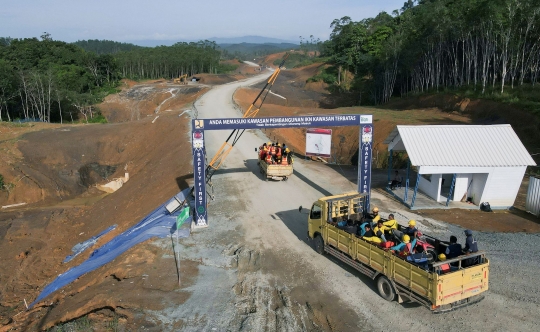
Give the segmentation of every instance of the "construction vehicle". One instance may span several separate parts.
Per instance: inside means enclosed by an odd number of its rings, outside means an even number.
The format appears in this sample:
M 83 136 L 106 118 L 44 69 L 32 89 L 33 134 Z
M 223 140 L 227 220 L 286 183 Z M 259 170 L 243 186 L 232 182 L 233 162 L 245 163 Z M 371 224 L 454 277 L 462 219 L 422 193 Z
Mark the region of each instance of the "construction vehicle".
M 186 85 L 188 84 L 188 74 L 184 74 L 180 76 L 179 77 L 174 79 L 173 82 L 174 83 L 176 83 Z
M 308 219 L 308 238 L 315 240 L 315 250 L 321 254 L 327 253 L 366 275 L 376 282 L 379 294 L 386 300 L 392 301 L 397 297 L 399 303 L 410 301 L 419 303 L 436 313 L 452 310 L 481 301 L 484 297 L 484 292 L 488 290 L 489 262 L 482 251 L 438 262 L 429 263 L 426 258 L 420 258 L 424 254 L 419 254 L 403 257 L 383 248 L 384 242 L 379 245 L 365 240 L 357 235 L 353 227 L 340 227 L 334 226 L 338 220 L 347 219 L 349 224 L 353 225 L 362 222 L 365 194 L 353 192 L 334 196 L 324 197 L 313 203 Z M 445 244 L 438 240 L 439 252 L 444 252 Z
M 280 158 L 279 160 L 272 159 L 271 155 L 267 157 L 267 156 L 262 147 L 259 147 L 258 159 L 258 163 L 260 172 L 264 177 L 267 182 L 269 179 L 286 181 L 293 173 L 293 160 L 291 155 L 287 155 L 287 157 Z M 256 153 L 258 148 L 255 148 Z

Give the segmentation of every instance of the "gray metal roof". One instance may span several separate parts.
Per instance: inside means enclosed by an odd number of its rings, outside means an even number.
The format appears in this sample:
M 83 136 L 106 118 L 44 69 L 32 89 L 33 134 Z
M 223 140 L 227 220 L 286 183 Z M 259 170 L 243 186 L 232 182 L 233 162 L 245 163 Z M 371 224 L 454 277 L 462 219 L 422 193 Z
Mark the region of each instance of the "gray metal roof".
M 441 125 L 409 126 L 399 125 L 383 143 L 388 144 L 398 136 L 402 140 L 412 164 L 416 166 L 439 166 L 482 167 L 527 166 L 536 164 L 510 125 Z

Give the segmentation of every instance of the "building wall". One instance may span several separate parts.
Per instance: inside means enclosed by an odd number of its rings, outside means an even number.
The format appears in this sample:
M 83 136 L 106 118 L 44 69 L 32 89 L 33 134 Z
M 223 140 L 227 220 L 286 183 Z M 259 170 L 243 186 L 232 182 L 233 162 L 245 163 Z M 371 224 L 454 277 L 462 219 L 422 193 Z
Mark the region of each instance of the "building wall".
M 432 174 L 431 177 L 431 181 L 429 181 L 425 178 L 422 176 L 420 176 L 420 180 L 419 182 L 418 189 L 425 194 L 430 197 L 437 201 L 439 201 L 441 174 Z
M 492 208 L 504 208 L 511 207 L 514 203 L 520 187 L 526 168 L 525 166 L 521 167 L 497 167 L 493 168 L 491 173 L 488 176 L 482 197 L 481 202 L 489 202 Z
M 431 183 L 422 177 L 419 184 L 419 189 L 424 193 L 435 200 L 440 201 L 440 193 L 439 195 L 441 174 L 457 174 L 456 185 L 454 192 L 454 201 L 460 201 L 472 179 L 472 183 L 468 195 L 473 198 L 473 202 L 477 205 L 483 202 L 489 202 L 492 208 L 506 208 L 511 207 L 514 203 L 526 169 L 526 166 L 514 167 L 456 167 L 446 166 L 442 167 L 428 166 L 422 166 L 420 169 L 420 174 L 433 174 Z
M 477 205 L 479 205 L 482 201 L 482 196 L 484 192 L 484 190 L 488 177 L 488 173 L 476 173 L 478 174 L 473 174 L 472 178 L 472 182 L 469 194 L 473 199 L 473 203 Z

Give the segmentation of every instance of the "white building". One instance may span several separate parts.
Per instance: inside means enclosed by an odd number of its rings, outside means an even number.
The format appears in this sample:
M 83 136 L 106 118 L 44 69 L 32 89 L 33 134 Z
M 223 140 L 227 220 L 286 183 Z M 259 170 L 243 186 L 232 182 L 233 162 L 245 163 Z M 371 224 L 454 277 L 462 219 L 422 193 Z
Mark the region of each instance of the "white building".
M 438 202 L 446 202 L 447 207 L 450 201 L 459 202 L 466 196 L 476 205 L 486 201 L 494 208 L 508 208 L 513 205 L 523 178 L 527 166 L 536 164 L 510 125 L 445 125 L 403 126 L 399 125 L 385 141 L 391 154 L 397 151 L 406 151 L 411 165 L 416 166 L 418 173 L 413 195 L 415 197 L 418 190 Z M 414 198 L 409 197 L 412 203 L 408 203 L 406 193 L 404 202 L 412 208 L 414 207 Z M 409 188 L 404 188 L 408 194 Z

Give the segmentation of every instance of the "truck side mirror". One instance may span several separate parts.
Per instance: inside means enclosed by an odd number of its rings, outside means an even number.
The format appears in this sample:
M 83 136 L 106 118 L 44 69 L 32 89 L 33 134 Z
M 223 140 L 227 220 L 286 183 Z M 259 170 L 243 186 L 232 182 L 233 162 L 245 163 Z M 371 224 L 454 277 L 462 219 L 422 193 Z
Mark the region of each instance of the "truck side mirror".
M 255 152 L 257 152 L 257 148 L 255 148 Z
M 301 213 L 303 209 L 302 205 L 301 207 L 300 205 L 298 211 Z

